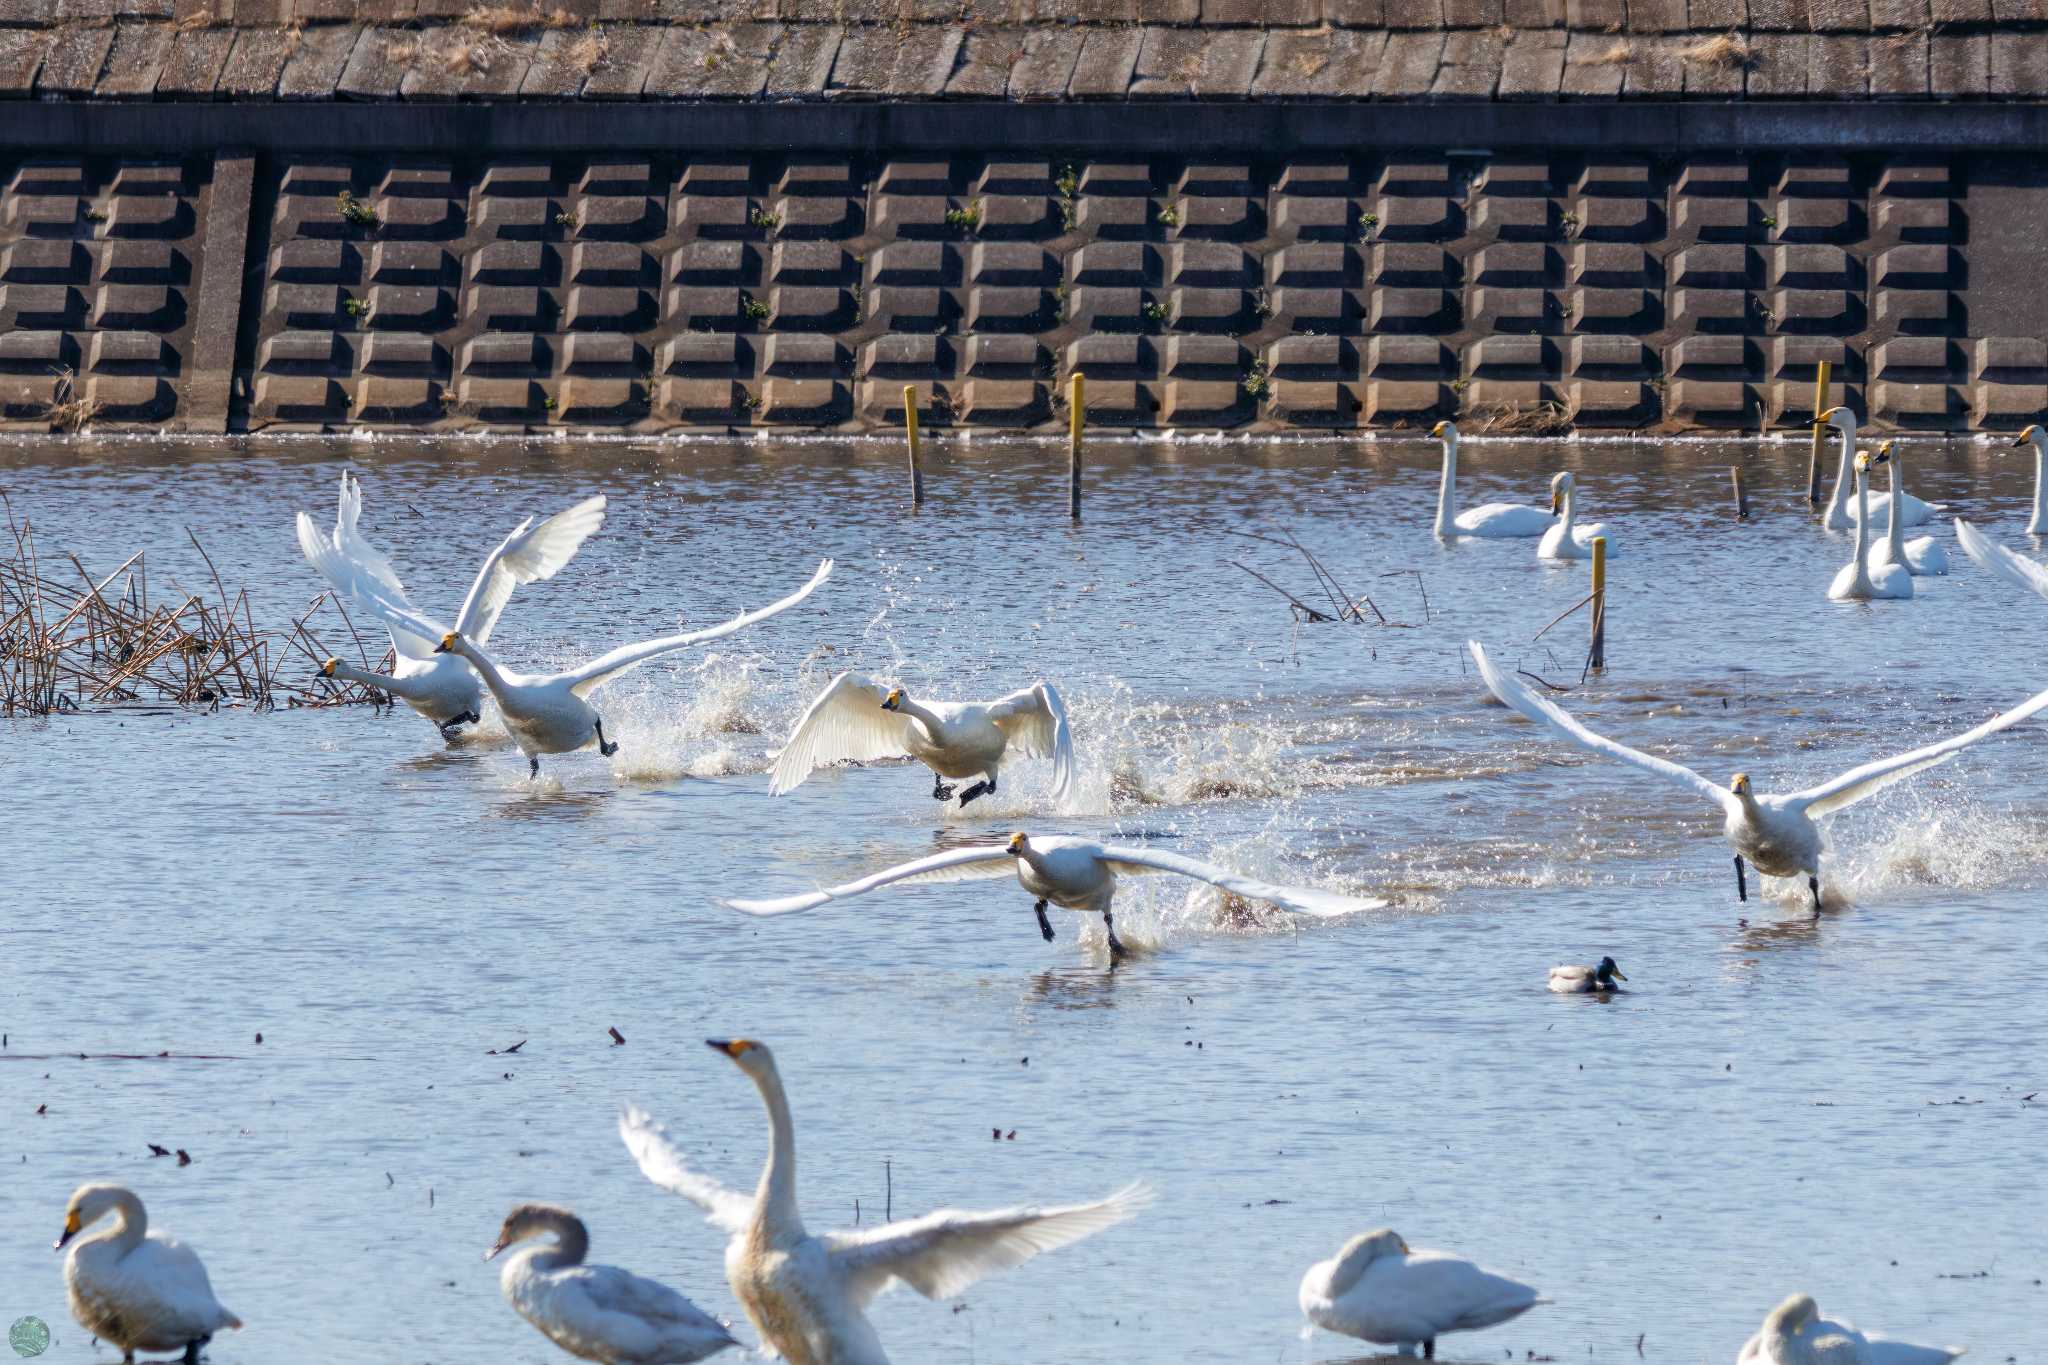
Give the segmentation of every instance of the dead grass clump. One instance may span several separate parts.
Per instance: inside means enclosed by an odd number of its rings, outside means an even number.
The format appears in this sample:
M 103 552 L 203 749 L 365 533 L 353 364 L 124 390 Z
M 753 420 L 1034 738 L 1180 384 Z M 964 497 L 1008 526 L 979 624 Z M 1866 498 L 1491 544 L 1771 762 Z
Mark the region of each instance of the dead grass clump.
M 609 41 L 603 29 L 594 29 L 577 38 L 565 55 L 569 65 L 587 77 L 608 62 Z
M 1482 433 L 1508 435 L 1559 435 L 1568 433 L 1573 426 L 1571 415 L 1562 404 L 1552 401 L 1526 405 L 1518 402 L 1493 406 L 1468 414 L 1476 423 L 1475 430 Z
M 1752 69 L 1757 63 L 1757 57 L 1748 40 L 1737 32 L 1730 32 L 1706 38 L 1683 49 L 1680 55 L 1685 60 L 1719 68 L 1735 70 Z
M 425 50 L 425 45 L 421 39 L 415 36 L 406 36 L 388 40 L 385 47 L 385 59 L 393 65 L 403 68 L 409 68 L 418 60 Z
M 1326 51 L 1318 50 L 1302 51 L 1294 58 L 1293 65 L 1298 74 L 1305 79 L 1312 79 L 1322 72 L 1329 64 L 1330 58 Z
M 209 27 L 214 23 L 214 15 L 210 9 L 200 9 L 177 21 L 174 27 L 177 32 L 188 32 Z
M 494 54 L 491 39 L 469 40 L 460 38 L 444 51 L 441 58 L 443 67 L 450 75 L 461 77 L 489 72 Z
M 60 372 L 52 403 L 47 404 L 42 417 L 50 423 L 53 430 L 75 432 L 86 426 L 99 414 L 103 405 L 99 400 L 83 393 L 78 387 L 76 372 L 68 368 Z
M 544 11 L 536 4 L 525 7 L 507 5 L 475 5 L 458 21 L 463 25 L 503 37 L 545 29 L 581 28 L 584 20 L 563 8 Z
M 1616 42 L 1604 52 L 1576 59 L 1575 64 L 1586 66 L 1611 66 L 1626 65 L 1632 58 L 1632 48 L 1626 40 Z

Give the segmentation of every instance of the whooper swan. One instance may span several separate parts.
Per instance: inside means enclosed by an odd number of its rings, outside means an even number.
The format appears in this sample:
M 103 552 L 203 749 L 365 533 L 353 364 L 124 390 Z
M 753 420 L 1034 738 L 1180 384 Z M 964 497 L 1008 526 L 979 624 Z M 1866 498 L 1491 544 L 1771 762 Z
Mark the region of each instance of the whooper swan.
M 1821 908 L 1818 869 L 1822 839 L 1815 821 L 1953 757 L 1957 753 L 2048 708 L 2048 690 L 1962 734 L 1906 753 L 1864 764 L 1816 786 L 1781 796 L 1754 794 L 1748 775 L 1737 773 L 1725 791 L 1688 767 L 1648 755 L 1590 731 L 1565 711 L 1501 671 L 1476 641 L 1468 646 L 1489 688 L 1503 703 L 1558 737 L 1592 752 L 1670 779 L 1718 806 L 1724 813 L 1724 835 L 1734 852 L 1739 899 L 1747 900 L 1743 871 L 1745 856 L 1762 873 L 1777 877 L 1807 876 L 1816 916 Z
M 484 1254 L 487 1261 L 519 1242 L 552 1234 L 553 1243 L 524 1247 L 506 1259 L 499 1281 L 504 1298 L 519 1314 L 570 1355 L 611 1365 L 686 1365 L 738 1344 L 726 1328 L 674 1289 L 615 1267 L 583 1264 L 590 1242 L 584 1222 L 567 1209 L 543 1204 L 523 1204 L 506 1216 L 495 1244 Z
M 2028 443 L 2034 448 L 2035 462 L 2035 483 L 2031 515 L 2026 531 L 2029 535 L 2048 535 L 2048 434 L 2040 425 L 2028 425 L 2011 444 L 2016 447 Z
M 1551 511 L 1559 518 L 1543 533 L 1537 553 L 1537 558 L 1552 560 L 1586 560 L 1592 557 L 1591 541 L 1606 534 L 1605 524 L 1576 525 L 1574 519 L 1575 478 L 1569 471 L 1561 471 L 1553 477 L 1551 485 Z
M 242 1328 L 242 1321 L 216 1299 L 203 1263 L 191 1249 L 159 1232 L 149 1232 L 144 1205 L 130 1189 L 106 1184 L 87 1184 L 71 1194 L 57 1250 L 72 1246 L 64 1270 L 72 1316 L 91 1334 L 122 1349 L 124 1361 L 132 1365 L 137 1351 L 183 1351 L 186 1365 L 197 1365 L 200 1347 L 222 1328 Z M 80 1240 L 80 1232 L 112 1212 L 119 1220 L 107 1231 Z
M 330 536 L 320 531 L 304 511 L 297 515 L 297 534 L 302 551 L 338 593 L 379 617 L 390 635 L 396 661 L 392 675 L 377 674 L 330 658 L 321 665 L 320 675 L 368 684 L 398 696 L 452 740 L 462 723 L 479 723 L 483 688 L 475 671 L 459 657 L 436 654 L 435 643 L 448 629 L 422 616 L 432 633 L 423 635 L 407 619 L 381 609 L 385 599 L 412 607 L 387 558 L 357 530 L 363 501 L 358 481 L 343 471 L 335 531 Z M 607 499 L 599 494 L 537 524 L 529 516 L 486 557 L 459 611 L 454 629 L 479 643 L 487 642 L 516 585 L 554 576 L 603 523 Z
M 1841 435 L 1837 481 L 1822 524 L 1829 530 L 1847 530 L 1858 517 L 1858 511 L 1849 498 L 1851 472 L 1858 421 L 1846 406 L 1835 406 L 1819 414 L 1815 423 L 1833 426 Z M 1903 494 L 1901 505 L 1906 509 L 1902 525 L 1909 527 L 1925 524 L 1946 508 L 1942 505 L 1927 503 L 1909 494 Z M 1877 519 L 1872 529 L 1880 529 L 1890 521 L 1891 495 L 1880 494 L 1870 497 L 1868 514 Z
M 1945 1365 L 1967 1352 L 1964 1347 L 1929 1347 L 1864 1335 L 1848 1323 L 1821 1319 L 1816 1302 L 1809 1294 L 1792 1294 L 1767 1316 L 1760 1331 L 1749 1339 L 1739 1352 L 1737 1365 Z
M 1449 1332 L 1479 1330 L 1506 1322 L 1544 1302 L 1535 1289 L 1442 1251 L 1414 1251 L 1392 1229 L 1381 1229 L 1351 1238 L 1335 1257 L 1310 1267 L 1299 1288 L 1299 1307 L 1311 1323 L 1326 1330 L 1396 1348 L 1400 1354 L 1412 1354 L 1419 1345 L 1424 1358 L 1434 1358 L 1436 1337 Z
M 1560 965 L 1552 967 L 1548 972 L 1547 988 L 1550 992 L 1564 994 L 1606 993 L 1620 990 L 1614 982 L 1627 980 L 1611 956 L 1603 956 L 1597 966 L 1579 965 Z
M 1855 520 L 1851 559 L 1833 579 L 1828 592 L 1829 599 L 1853 601 L 1911 599 L 1914 594 L 1912 576 L 1904 566 L 1896 563 L 1873 563 L 1868 547 L 1870 531 L 1867 516 Z M 1860 451 L 1854 458 L 1858 507 L 1864 506 L 1868 498 L 1868 472 L 1872 456 Z
M 1950 562 L 1945 550 L 1931 535 L 1904 540 L 1900 519 L 1887 519 L 1886 535 L 1870 550 L 1869 559 L 1873 569 L 1886 564 L 1902 565 L 1914 577 L 1947 575 L 1950 569 Z M 1895 440 L 1887 440 L 1880 445 L 1875 460 L 1886 465 L 1892 496 L 1897 498 L 1903 490 L 1904 482 L 1901 453 Z
M 728 899 L 720 903 L 753 915 L 768 916 L 805 911 L 897 882 L 940 882 L 1002 877 L 1013 870 L 1024 890 L 1037 899 L 1034 908 L 1042 937 L 1050 943 L 1055 936 L 1046 912 L 1048 904 L 1103 916 L 1112 968 L 1127 952 L 1114 931 L 1112 904 L 1119 874 L 1172 873 L 1197 879 L 1251 899 L 1270 902 L 1290 911 L 1324 918 L 1383 907 L 1387 903 L 1308 888 L 1275 886 L 1174 854 L 1143 848 L 1109 846 L 1077 836 L 1029 836 L 1018 832 L 1005 843 L 956 848 L 886 870 L 840 886 L 786 898 L 763 900 Z
M 1059 693 L 1046 681 L 988 703 L 915 701 L 900 687 L 887 689 L 868 677 L 845 671 L 834 678 L 805 711 L 777 760 L 771 779 L 771 793 L 781 795 L 800 785 L 814 768 L 838 762 L 913 757 L 934 771 L 933 798 L 948 800 L 956 789 L 942 779 L 981 778 L 959 795 L 960 806 L 996 791 L 999 766 L 1009 750 L 1028 757 L 1050 755 L 1054 764 L 1054 802 L 1064 803 L 1073 783 L 1073 748 L 1066 711 Z
M 923 1217 L 852 1231 L 811 1234 L 803 1225 L 796 1196 L 794 1134 L 790 1106 L 772 1054 L 764 1045 L 750 1040 L 711 1040 L 709 1046 L 732 1059 L 759 1089 L 771 1123 L 767 1160 L 754 1195 L 743 1195 L 692 1169 L 663 1128 L 637 1107 L 621 1115 L 620 1135 L 647 1179 L 698 1204 L 712 1224 L 729 1235 L 725 1264 L 730 1286 L 766 1343 L 793 1365 L 888 1365 L 880 1339 L 864 1314 L 874 1298 L 899 1282 L 933 1300 L 954 1297 L 988 1275 L 1013 1268 L 1044 1252 L 1067 1246 L 1130 1218 L 1151 1200 L 1150 1188 L 1135 1183 L 1097 1203 L 1048 1208 L 1021 1207 L 989 1212 L 941 1210 Z
M 1487 504 L 1461 512 L 1457 510 L 1456 477 L 1459 432 L 1454 422 L 1447 420 L 1436 423 L 1431 434 L 1441 442 L 1443 454 L 1439 497 L 1434 532 L 1442 540 L 1464 537 L 1489 538 L 1523 538 L 1540 536 L 1551 526 L 1552 517 L 1536 507 L 1499 503 Z

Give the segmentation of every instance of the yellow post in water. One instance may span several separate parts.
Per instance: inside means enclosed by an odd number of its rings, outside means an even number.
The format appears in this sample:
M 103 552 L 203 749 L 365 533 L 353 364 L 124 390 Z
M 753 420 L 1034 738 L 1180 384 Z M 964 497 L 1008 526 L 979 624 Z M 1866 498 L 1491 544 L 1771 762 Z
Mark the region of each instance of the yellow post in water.
M 1085 379 L 1083 373 L 1077 371 L 1071 375 L 1070 400 L 1070 518 L 1080 520 L 1083 456 L 1083 433 L 1085 422 Z
M 1822 494 L 1824 448 L 1826 428 L 1818 421 L 1819 415 L 1829 407 L 1831 364 L 1827 361 L 1819 361 L 1817 371 L 1816 392 L 1814 409 L 1816 420 L 1812 435 L 1809 475 L 1809 507 L 1818 507 Z
M 909 467 L 913 508 L 921 506 L 924 497 L 921 464 L 921 450 L 916 385 L 906 385 L 902 391 L 905 404 Z
M 1604 669 L 1604 643 L 1607 540 L 1603 535 L 1592 540 L 1592 630 L 1589 666 L 1593 669 Z

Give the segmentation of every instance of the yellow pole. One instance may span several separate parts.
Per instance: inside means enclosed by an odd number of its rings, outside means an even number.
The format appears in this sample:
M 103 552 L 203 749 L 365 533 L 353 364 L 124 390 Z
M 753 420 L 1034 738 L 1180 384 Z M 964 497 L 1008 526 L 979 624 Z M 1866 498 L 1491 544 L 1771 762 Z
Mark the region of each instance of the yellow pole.
M 1826 427 L 1819 422 L 1819 415 L 1829 407 L 1831 364 L 1825 360 L 1818 363 L 1814 411 L 1816 420 L 1812 436 L 1809 477 L 1809 507 L 1818 507 L 1822 493 L 1824 449 Z
M 1605 536 L 1592 539 L 1592 634 L 1589 665 L 1592 669 L 1604 669 L 1604 643 L 1607 542 Z
M 906 385 L 903 390 L 910 476 L 913 508 L 921 507 L 924 497 L 921 463 L 921 449 L 916 385 Z
M 1070 518 L 1080 520 L 1083 456 L 1083 434 L 1085 422 L 1085 377 L 1077 370 L 1071 377 L 1070 408 Z
M 1736 503 L 1738 520 L 1746 520 L 1749 516 L 1749 508 L 1743 481 L 1741 466 L 1730 466 L 1731 479 Z

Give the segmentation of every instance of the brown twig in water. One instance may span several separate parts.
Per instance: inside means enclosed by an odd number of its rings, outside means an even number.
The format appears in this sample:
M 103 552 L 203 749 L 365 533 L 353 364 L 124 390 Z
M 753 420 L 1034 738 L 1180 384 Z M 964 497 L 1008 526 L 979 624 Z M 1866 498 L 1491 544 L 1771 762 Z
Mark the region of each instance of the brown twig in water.
M 1590 594 L 1577 604 L 1555 618 L 1532 637 L 1530 644 L 1541 639 L 1549 630 L 1592 602 L 1597 594 Z
M 1570 687 L 1553 683 L 1529 671 L 1518 668 L 1516 671 L 1518 675 L 1529 678 L 1543 686 L 1555 692 L 1568 693 L 1574 689 Z
M 1310 621 L 1332 622 L 1336 619 L 1318 611 L 1262 575 L 1236 561 L 1226 560 L 1225 563 L 1240 569 L 1283 596 L 1291 603 L 1293 608 Z

